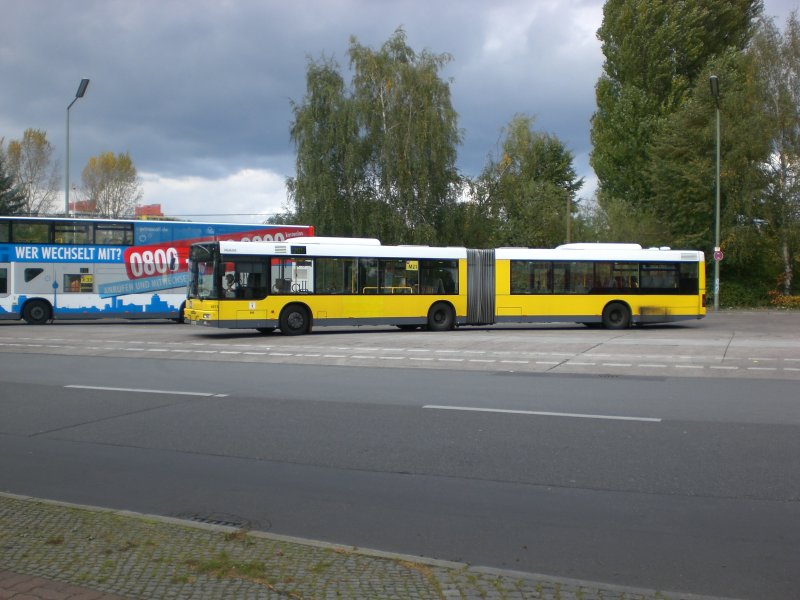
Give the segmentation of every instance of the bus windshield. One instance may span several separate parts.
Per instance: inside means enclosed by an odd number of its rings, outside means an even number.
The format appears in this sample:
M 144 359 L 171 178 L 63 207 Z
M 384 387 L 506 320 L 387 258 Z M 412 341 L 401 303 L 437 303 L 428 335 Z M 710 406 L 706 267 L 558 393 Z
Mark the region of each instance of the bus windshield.
M 220 296 L 220 286 L 215 275 L 215 257 L 217 254 L 213 249 L 205 245 L 197 244 L 191 248 L 190 257 L 190 268 L 192 276 L 189 283 L 188 294 L 188 298 L 209 299 L 218 299 Z

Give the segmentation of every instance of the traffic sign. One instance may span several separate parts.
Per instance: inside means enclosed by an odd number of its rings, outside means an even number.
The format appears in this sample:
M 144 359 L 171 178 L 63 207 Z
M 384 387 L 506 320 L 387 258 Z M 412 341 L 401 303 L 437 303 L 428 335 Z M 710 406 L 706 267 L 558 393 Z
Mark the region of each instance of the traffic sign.
M 715 250 L 713 254 L 713 256 L 714 260 L 718 262 L 723 260 L 724 256 L 723 252 L 720 250 Z

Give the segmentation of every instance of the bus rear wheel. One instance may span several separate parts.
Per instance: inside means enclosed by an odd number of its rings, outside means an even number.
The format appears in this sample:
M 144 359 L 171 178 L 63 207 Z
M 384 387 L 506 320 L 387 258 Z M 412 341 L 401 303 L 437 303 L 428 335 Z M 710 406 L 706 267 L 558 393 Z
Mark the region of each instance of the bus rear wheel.
M 623 302 L 611 302 L 603 310 L 602 320 L 603 326 L 607 329 L 615 330 L 629 328 L 631 321 L 631 316 L 630 309 Z
M 428 316 L 428 329 L 432 331 L 445 331 L 453 329 L 455 318 L 452 307 L 448 304 L 443 302 L 438 302 L 433 305 L 429 311 Z
M 27 303 L 23 311 L 23 318 L 28 324 L 37 325 L 45 324 L 51 317 L 51 308 L 49 304 L 42 300 L 34 300 Z
M 307 309 L 300 305 L 289 305 L 282 310 L 279 321 L 281 330 L 283 334 L 293 336 L 307 334 L 310 330 L 310 317 Z

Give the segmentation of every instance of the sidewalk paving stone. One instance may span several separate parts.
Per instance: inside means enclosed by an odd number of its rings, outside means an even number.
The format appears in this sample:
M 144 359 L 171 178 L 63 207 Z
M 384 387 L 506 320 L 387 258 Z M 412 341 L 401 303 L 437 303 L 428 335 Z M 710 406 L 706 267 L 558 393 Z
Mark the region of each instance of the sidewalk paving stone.
M 436 600 L 705 600 L 700 596 L 621 587 L 520 572 L 505 571 L 356 548 L 170 518 L 68 504 L 0 493 L 0 599 L 31 600 L 256 600 L 291 599 L 318 600 L 363 599 Z

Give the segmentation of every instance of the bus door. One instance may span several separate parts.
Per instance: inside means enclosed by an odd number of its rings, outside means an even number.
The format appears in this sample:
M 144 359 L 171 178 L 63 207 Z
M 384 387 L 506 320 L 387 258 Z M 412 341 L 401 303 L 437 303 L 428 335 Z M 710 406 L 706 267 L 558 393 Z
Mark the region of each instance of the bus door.
M 478 250 L 474 249 L 467 249 L 467 275 L 468 279 L 467 302 L 467 324 L 473 325 L 490 324 L 495 323 L 495 251 L 491 249 Z
M 11 265 L 8 263 L 0 262 L 0 306 L 7 311 L 10 310 L 10 305 L 7 305 L 6 300 L 11 295 L 10 282 Z

